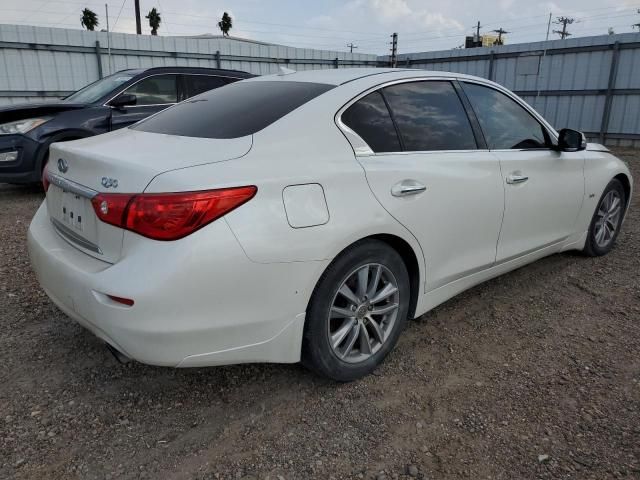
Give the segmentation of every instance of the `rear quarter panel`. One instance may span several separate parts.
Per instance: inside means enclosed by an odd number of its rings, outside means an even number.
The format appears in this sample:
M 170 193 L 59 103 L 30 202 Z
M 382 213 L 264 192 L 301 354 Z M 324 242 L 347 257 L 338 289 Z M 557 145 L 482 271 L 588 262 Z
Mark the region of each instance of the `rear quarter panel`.
M 334 122 L 334 114 L 350 97 L 351 93 L 342 89 L 334 89 L 320 96 L 254 135 L 253 148 L 246 156 L 230 161 L 164 173 L 153 180 L 146 190 L 156 192 L 182 190 L 194 190 L 255 184 L 259 187 L 256 197 L 224 217 L 246 254 L 252 261 L 262 263 L 323 261 L 332 259 L 348 246 L 365 237 L 378 234 L 391 234 L 404 239 L 412 248 L 418 260 L 421 278 L 424 278 L 424 259 L 418 242 L 405 228 L 388 214 L 372 194 L 362 168 L 356 160 L 352 148 Z M 283 202 L 283 191 L 288 185 L 319 184 L 323 188 L 330 219 L 324 224 L 303 228 L 294 228 L 289 224 Z M 353 95 L 361 91 L 356 88 Z

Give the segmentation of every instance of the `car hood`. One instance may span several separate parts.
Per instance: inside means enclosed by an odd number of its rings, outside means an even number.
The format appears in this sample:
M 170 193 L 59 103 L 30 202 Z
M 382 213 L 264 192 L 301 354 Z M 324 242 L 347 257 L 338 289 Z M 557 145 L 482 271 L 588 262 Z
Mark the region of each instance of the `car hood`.
M 86 108 L 86 104 L 59 102 L 49 102 L 45 103 L 29 103 L 0 106 L 0 123 L 4 123 L 14 121 L 41 116 L 50 116 L 65 111 Z

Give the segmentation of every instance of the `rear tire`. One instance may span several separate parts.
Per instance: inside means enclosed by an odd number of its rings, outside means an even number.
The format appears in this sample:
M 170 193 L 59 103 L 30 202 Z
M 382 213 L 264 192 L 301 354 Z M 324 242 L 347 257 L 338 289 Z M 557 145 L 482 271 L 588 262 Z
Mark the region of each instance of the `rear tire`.
M 586 255 L 593 256 L 603 256 L 611 251 L 619 234 L 626 207 L 626 196 L 624 188 L 619 180 L 614 179 L 609 182 L 600 199 L 589 228 L 585 245 L 583 251 Z
M 410 300 L 410 284 L 407 269 L 400 255 L 386 243 L 374 239 L 358 242 L 338 256 L 329 266 L 317 283 L 308 308 L 303 340 L 302 363 L 308 368 L 319 374 L 338 381 L 346 382 L 360 378 L 374 371 L 395 345 L 406 322 Z

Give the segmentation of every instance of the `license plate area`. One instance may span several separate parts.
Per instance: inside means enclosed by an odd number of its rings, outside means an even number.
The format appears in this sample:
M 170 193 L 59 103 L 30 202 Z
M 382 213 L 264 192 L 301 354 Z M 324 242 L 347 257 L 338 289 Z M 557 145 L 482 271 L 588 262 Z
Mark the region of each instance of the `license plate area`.
M 116 263 L 121 257 L 124 233 L 122 229 L 100 221 L 94 210 L 91 199 L 96 192 L 66 179 L 57 178 L 57 182 L 52 181 L 47 191 L 46 198 L 47 208 L 51 222 L 56 232 L 70 244 L 87 254 L 105 262 Z M 86 195 L 81 193 L 86 190 Z
M 85 225 L 87 224 L 86 205 L 87 200 L 84 198 L 72 192 L 63 191 L 62 195 L 61 210 L 61 216 L 59 217 L 65 225 L 74 231 L 80 234 L 85 230 Z
M 58 186 L 51 184 L 48 190 L 46 199 L 50 217 L 57 230 L 63 237 L 77 246 L 94 253 L 101 253 L 101 249 L 97 246 L 98 233 L 95 213 L 89 199 Z

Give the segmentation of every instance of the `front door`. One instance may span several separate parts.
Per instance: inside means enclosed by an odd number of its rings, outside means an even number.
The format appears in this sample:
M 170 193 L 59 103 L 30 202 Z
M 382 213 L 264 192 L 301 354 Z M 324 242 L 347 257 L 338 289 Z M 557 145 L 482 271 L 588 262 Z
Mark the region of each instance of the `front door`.
M 442 79 L 394 84 L 369 94 L 350 106 L 341 117 L 342 122 L 361 136 L 374 152 L 369 154 L 359 154 L 358 159 L 365 170 L 367 179 L 375 196 L 388 212 L 408 229 L 419 241 L 426 259 L 427 289 L 432 290 L 464 276 L 491 266 L 495 260 L 497 242 L 503 213 L 504 197 L 499 162 L 490 152 L 479 150 L 466 112 L 452 83 Z
M 497 253 L 497 262 L 504 261 L 561 242 L 575 232 L 576 222 L 584 196 L 584 156 L 582 152 L 560 152 L 551 148 L 551 138 L 543 125 L 521 105 L 500 91 L 484 85 L 464 82 L 463 86 L 484 133 L 488 146 L 500 161 L 505 192 L 505 213 Z

